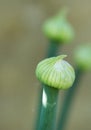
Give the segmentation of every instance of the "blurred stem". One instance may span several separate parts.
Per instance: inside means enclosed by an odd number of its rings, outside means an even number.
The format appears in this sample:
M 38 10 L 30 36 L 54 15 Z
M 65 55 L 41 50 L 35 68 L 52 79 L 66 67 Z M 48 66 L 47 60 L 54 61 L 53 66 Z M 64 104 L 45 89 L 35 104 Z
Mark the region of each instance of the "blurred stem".
M 49 45 L 48 48 L 47 54 L 47 58 L 50 57 L 56 56 L 58 51 L 59 46 L 59 42 L 55 41 L 53 41 L 51 40 Z
M 65 128 L 66 123 L 68 116 L 71 104 L 73 99 L 74 99 L 74 95 L 75 95 L 78 88 L 78 84 L 80 80 L 83 73 L 83 71 L 81 71 L 77 66 L 75 73 L 76 71 L 76 78 L 73 85 L 67 92 L 64 100 L 62 106 L 62 108 L 59 120 L 58 119 L 59 123 L 58 121 L 58 126 L 57 130 L 64 130 Z
M 49 87 L 45 85 L 43 86 L 43 90 L 41 102 L 42 103 L 40 116 L 38 129 L 36 130 L 54 130 L 55 126 L 56 114 L 56 109 L 57 101 L 58 93 L 58 89 L 52 88 L 53 87 Z

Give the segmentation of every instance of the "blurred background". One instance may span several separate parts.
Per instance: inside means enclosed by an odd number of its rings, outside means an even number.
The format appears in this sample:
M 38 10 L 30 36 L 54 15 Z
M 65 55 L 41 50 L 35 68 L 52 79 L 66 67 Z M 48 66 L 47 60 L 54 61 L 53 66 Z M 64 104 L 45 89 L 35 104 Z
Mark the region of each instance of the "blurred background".
M 74 64 L 73 59 L 73 52 L 76 46 L 80 44 L 80 43 L 91 42 L 91 1 L 89 0 L 32 0 L 0 0 L 0 130 L 34 130 L 34 125 L 35 121 L 38 102 L 38 98 L 40 89 L 41 89 L 39 81 L 35 78 L 35 70 L 37 63 L 45 57 L 48 44 L 47 38 L 44 35 L 41 30 L 41 27 L 45 20 L 51 16 L 55 15 L 60 9 L 66 6 L 70 9 L 69 13 L 68 18 L 75 30 L 76 36 L 72 44 L 65 45 L 60 49 L 58 54 L 67 54 L 68 56 L 67 61 L 73 65 Z M 91 130 L 91 72 L 87 72 L 82 78 L 82 81 L 79 86 L 79 89 L 72 104 L 70 115 L 67 123 L 66 130 Z M 59 105 L 63 98 L 60 91 L 60 96 Z

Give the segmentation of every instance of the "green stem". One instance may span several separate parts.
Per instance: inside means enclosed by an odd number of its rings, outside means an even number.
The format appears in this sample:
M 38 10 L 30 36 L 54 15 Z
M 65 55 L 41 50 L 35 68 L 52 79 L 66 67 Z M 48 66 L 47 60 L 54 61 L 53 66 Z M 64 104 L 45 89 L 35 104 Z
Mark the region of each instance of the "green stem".
M 42 103 L 40 116 L 38 130 L 53 130 L 55 127 L 56 113 L 57 100 L 58 94 L 58 89 L 57 89 L 44 85 L 43 88 L 42 100 L 41 101 Z
M 48 48 L 47 57 L 52 57 L 57 55 L 58 50 L 59 46 L 59 42 L 55 41 L 53 41 L 51 40 L 49 45 Z
M 70 108 L 71 104 L 75 94 L 76 94 L 77 88 L 78 88 L 78 84 L 81 78 L 82 74 L 83 74 L 81 70 L 77 68 L 76 71 L 76 78 L 74 83 L 72 87 L 67 91 L 66 96 L 63 103 L 60 117 L 58 124 L 58 126 L 57 130 L 64 130 L 66 123 Z

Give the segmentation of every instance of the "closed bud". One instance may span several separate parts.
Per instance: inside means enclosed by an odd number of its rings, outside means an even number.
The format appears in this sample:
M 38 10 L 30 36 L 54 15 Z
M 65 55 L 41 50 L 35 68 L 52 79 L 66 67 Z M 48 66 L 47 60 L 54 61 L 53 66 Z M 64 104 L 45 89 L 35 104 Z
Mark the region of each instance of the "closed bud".
M 67 43 L 71 41 L 72 39 L 73 41 L 74 35 L 74 30 L 70 23 L 68 22 L 66 18 L 67 10 L 62 10 L 61 13 L 57 13 L 59 14 L 50 19 L 45 22 L 43 26 L 43 31 L 44 33 L 48 38 L 49 39 L 63 43 L 66 42 Z
M 43 83 L 51 87 L 53 87 L 59 89 L 66 89 L 72 86 L 73 83 L 75 78 L 75 73 L 73 68 L 69 63 L 62 59 L 67 56 L 65 55 L 60 55 L 60 56 L 49 58 L 46 59 L 40 62 L 37 66 L 36 71 L 36 75 L 39 80 Z
M 82 70 L 91 70 L 91 45 L 84 44 L 86 45 L 81 45 L 76 48 L 78 49 L 75 49 L 74 57 L 76 65 Z

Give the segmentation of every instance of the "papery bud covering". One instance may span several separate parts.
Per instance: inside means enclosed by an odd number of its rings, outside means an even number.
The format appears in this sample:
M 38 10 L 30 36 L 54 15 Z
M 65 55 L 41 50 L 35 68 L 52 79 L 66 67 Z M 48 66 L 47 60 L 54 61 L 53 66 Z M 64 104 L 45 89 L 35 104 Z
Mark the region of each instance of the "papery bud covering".
M 75 78 L 75 73 L 73 68 L 69 63 L 62 59 L 67 56 L 65 55 L 60 55 L 60 56 L 49 58 L 46 59 L 40 62 L 37 66 L 36 71 L 36 75 L 39 80 L 43 83 L 51 87 L 53 87 L 59 89 L 66 89 L 72 86 L 73 83 Z

